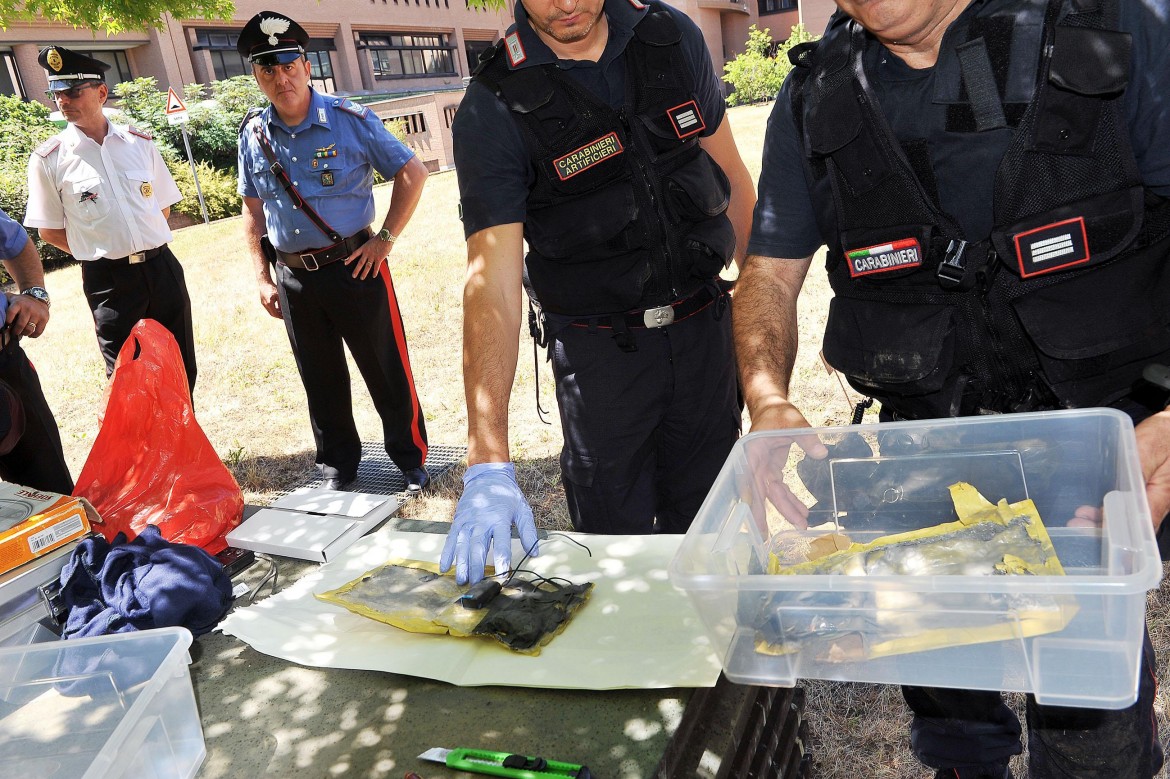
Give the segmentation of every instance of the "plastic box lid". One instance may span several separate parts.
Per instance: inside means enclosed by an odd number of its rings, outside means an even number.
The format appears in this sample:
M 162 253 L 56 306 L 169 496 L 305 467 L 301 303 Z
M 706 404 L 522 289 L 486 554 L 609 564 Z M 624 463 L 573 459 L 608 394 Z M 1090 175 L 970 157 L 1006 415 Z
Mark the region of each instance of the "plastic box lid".
M 188 668 L 191 635 L 187 629 L 174 627 L 0 649 L 0 778 L 73 779 L 191 779 L 206 757 L 205 744 Z
M 690 596 L 729 678 L 741 683 L 789 686 L 804 678 L 1033 692 L 1041 703 L 1123 709 L 1136 699 L 1147 591 L 1157 586 L 1162 573 L 1130 418 L 1112 409 L 1077 410 L 764 432 L 745 436 L 735 445 L 670 566 L 670 580 Z M 838 532 L 859 543 L 956 520 L 948 486 L 967 481 L 991 502 L 1033 500 L 1065 575 L 893 574 L 869 562 L 846 573 L 769 574 L 769 561 L 793 563 L 812 539 Z M 803 451 L 818 440 L 829 448 L 828 457 L 815 460 Z M 806 514 L 809 529 L 798 527 Z

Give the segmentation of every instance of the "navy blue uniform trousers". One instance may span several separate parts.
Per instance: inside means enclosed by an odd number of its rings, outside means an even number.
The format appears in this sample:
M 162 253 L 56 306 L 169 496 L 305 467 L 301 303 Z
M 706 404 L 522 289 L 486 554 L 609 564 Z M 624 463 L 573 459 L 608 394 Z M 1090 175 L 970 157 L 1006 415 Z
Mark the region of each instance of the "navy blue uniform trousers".
M 94 318 L 99 347 L 106 366 L 107 377 L 112 374 L 119 351 L 137 322 L 147 318 L 156 320 L 174 335 L 182 356 L 190 390 L 193 394 L 197 373 L 190 299 L 182 267 L 169 248 L 164 244 L 157 256 L 142 263 L 130 264 L 126 262 L 101 259 L 81 263 L 83 288 Z
M 38 377 L 26 354 L 17 342 L 11 342 L 0 354 L 0 378 L 19 399 L 23 408 L 24 433 L 9 454 L 0 456 L 0 478 L 8 482 L 69 495 L 75 487 L 63 454 L 61 439 L 55 419 L 45 399 Z
M 383 425 L 385 451 L 402 472 L 423 465 L 427 450 L 425 423 L 411 372 L 404 328 L 388 266 L 383 264 L 379 274 L 365 280 L 352 278 L 352 268 L 339 261 L 313 271 L 276 264 L 279 298 L 290 343 L 305 390 L 319 464 L 325 478 L 349 478 L 355 475 L 361 458 L 361 442 L 353 419 L 350 377 L 342 342 L 348 347 L 368 389 Z
M 563 326 L 550 343 L 564 438 L 561 466 L 570 515 L 575 529 L 583 532 L 609 534 L 685 533 L 740 433 L 741 410 L 732 343 L 728 298 L 724 297 L 698 313 L 663 328 L 629 330 L 637 351 L 623 351 L 608 327 Z

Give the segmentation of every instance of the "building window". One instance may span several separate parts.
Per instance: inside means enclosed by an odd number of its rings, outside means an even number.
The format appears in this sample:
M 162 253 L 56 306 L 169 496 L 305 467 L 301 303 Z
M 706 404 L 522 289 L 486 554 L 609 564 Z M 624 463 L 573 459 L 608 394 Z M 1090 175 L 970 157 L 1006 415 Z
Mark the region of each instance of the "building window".
M 329 51 L 321 50 L 307 52 L 307 57 L 311 65 L 310 84 L 320 92 L 332 93 L 336 90 Z
M 797 0 L 758 0 L 759 15 L 763 15 L 796 9 L 798 5 Z
M 420 112 L 418 113 L 409 114 L 383 120 L 384 125 L 399 124 L 402 128 L 406 135 L 412 135 L 426 133 L 427 127 L 424 114 Z
M 80 53 L 98 60 L 110 66 L 109 70 L 105 73 L 107 83 L 112 87 L 119 83 L 131 80 L 132 77 L 125 51 L 121 50 L 100 50 L 96 51 L 80 51 Z
M 212 64 L 212 76 L 216 81 L 252 73 L 251 66 L 247 59 L 240 55 L 236 48 L 240 31 L 227 30 L 197 29 L 196 34 L 196 44 L 192 47 L 194 51 L 204 50 L 208 51 Z M 331 65 L 329 51 L 336 47 L 331 39 L 310 39 L 307 55 L 311 65 L 311 84 L 320 91 L 334 92 L 333 72 Z
M 456 114 L 458 106 L 448 106 L 444 108 L 444 118 L 446 127 L 450 129 Z
M 374 75 L 376 79 L 393 79 L 426 76 L 455 75 L 453 51 L 448 34 L 359 34 L 358 46 L 368 50 Z
M 23 98 L 27 98 L 12 52 L 0 52 L 0 94 L 11 95 Z
M 494 46 L 493 42 L 489 41 L 481 41 L 465 40 L 465 51 L 467 58 L 468 70 L 468 74 L 474 73 L 479 61 L 480 55 Z

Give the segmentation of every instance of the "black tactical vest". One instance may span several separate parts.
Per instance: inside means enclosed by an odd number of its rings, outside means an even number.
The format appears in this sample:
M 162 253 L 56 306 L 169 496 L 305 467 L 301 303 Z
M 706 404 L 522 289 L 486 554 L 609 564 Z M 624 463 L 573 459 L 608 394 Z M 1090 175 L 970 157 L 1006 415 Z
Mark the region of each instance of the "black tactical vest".
M 1090 0 L 989 0 L 964 14 L 948 31 L 937 65 L 948 132 L 983 133 L 988 145 L 973 146 L 974 165 L 987 153 L 995 167 L 994 225 L 989 235 L 964 235 L 956 220 L 939 207 L 926 142 L 899 142 L 886 123 L 862 64 L 866 31 L 846 17 L 837 18 L 823 40 L 794 50 L 793 111 L 803 138 L 818 223 L 829 245 L 827 267 L 834 292 L 824 343 L 825 357 L 860 391 L 881 400 L 884 408 L 908 419 L 1102 405 L 1129 396 L 1146 364 L 1170 359 L 1170 202 L 1144 191 L 1129 142 L 1123 97 L 1130 75 L 1130 36 L 1117 31 L 1115 3 Z
M 524 234 L 530 250 L 526 258 L 527 277 L 545 312 L 574 316 L 613 313 L 666 304 L 687 295 L 726 266 L 734 251 L 734 232 L 726 214 L 731 191 L 726 175 L 699 145 L 699 134 L 706 126 L 683 55 L 680 30 L 668 14 L 652 2 L 626 48 L 626 96 L 622 110 L 616 112 L 550 64 L 508 71 L 503 42 L 474 75 L 510 107 L 526 142 L 535 172 L 535 183 L 529 193 Z

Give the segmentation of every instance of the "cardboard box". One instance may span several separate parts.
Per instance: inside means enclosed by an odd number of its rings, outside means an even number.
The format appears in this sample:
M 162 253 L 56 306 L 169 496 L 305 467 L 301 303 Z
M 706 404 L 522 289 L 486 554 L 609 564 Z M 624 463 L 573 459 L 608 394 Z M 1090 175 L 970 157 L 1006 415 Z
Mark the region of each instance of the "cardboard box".
M 254 551 L 318 562 L 327 562 L 389 517 L 400 507 L 400 501 L 390 496 L 304 487 L 297 490 L 275 502 L 271 507 L 256 512 L 225 536 L 229 545 Z
M 0 573 L 6 572 L 90 532 L 90 523 L 82 502 L 77 498 L 0 481 Z

